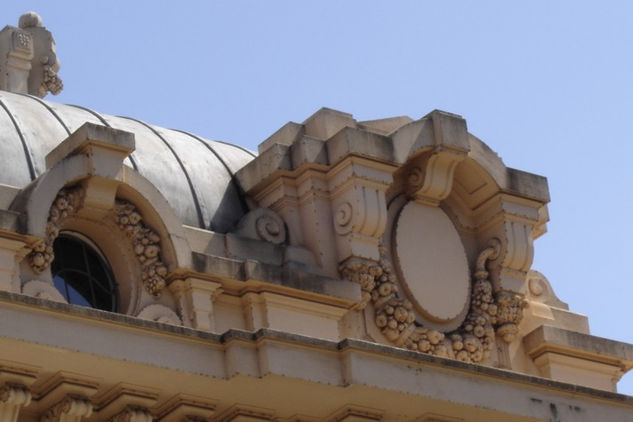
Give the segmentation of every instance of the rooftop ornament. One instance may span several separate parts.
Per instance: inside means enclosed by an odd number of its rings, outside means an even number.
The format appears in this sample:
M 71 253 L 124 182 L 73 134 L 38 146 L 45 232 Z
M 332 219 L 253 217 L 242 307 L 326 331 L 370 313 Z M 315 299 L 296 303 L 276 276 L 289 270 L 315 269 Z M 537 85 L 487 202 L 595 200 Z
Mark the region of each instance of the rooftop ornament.
M 8 25 L 0 31 L 0 89 L 7 91 L 34 95 L 43 98 L 49 91 L 55 95 L 59 94 L 63 88 L 63 82 L 57 73 L 60 67 L 60 63 L 57 57 L 55 43 L 53 36 L 43 25 L 41 17 L 36 12 L 27 12 L 19 18 L 19 28 Z

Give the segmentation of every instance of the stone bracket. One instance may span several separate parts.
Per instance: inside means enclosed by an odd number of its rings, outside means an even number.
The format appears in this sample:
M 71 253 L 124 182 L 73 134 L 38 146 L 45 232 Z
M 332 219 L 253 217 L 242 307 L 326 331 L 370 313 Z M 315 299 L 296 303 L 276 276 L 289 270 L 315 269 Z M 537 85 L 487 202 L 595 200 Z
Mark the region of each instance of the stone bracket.
M 154 419 L 148 409 L 152 407 L 156 402 L 158 397 L 158 390 L 138 386 L 125 383 L 120 383 L 99 397 L 95 399 L 98 420 L 104 421 L 127 422 L 150 422 Z
M 338 262 L 341 263 L 353 257 L 372 259 L 377 261 L 380 257 L 379 244 L 387 224 L 387 213 L 386 192 L 393 180 L 392 174 L 394 167 L 355 157 L 347 157 L 327 173 L 328 187 L 331 197 L 334 229 L 336 233 L 336 241 L 338 253 Z
M 17 422 L 21 409 L 31 404 L 32 399 L 32 395 L 29 387 L 35 382 L 39 368 L 33 367 L 14 367 L 11 362 L 0 361 L 0 421 Z
M 7 383 L 0 388 L 0 420 L 10 422 L 17 422 L 21 408 L 28 406 L 31 402 L 31 394 L 28 388 L 21 384 Z
M 439 148 L 428 154 L 424 154 L 412 163 L 412 167 L 408 172 L 406 178 L 406 191 L 408 196 L 419 202 L 428 204 L 434 206 L 438 206 L 441 201 L 449 196 L 452 189 L 455 170 L 457 166 L 466 156 L 465 152 L 448 149 Z
M 205 398 L 201 397 L 184 394 L 178 394 L 170 399 L 157 410 L 158 419 L 162 422 L 189 422 L 208 421 L 215 412 L 216 407 L 216 403 Z

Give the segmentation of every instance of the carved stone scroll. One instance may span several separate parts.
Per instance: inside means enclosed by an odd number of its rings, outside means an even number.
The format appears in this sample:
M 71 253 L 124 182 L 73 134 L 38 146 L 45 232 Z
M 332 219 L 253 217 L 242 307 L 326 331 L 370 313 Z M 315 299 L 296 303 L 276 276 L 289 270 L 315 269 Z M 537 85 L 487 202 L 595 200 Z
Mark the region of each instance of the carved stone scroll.
M 286 240 L 286 228 L 283 219 L 275 212 L 269 209 L 263 208 L 256 208 L 244 216 L 240 221 L 236 230 L 236 234 L 249 238 L 266 241 L 275 244 L 283 244 Z
M 331 194 L 332 221 L 336 236 L 339 263 L 360 258 L 374 260 L 379 258 L 378 246 L 385 229 L 387 221 L 387 209 L 385 193 L 392 181 L 392 168 L 357 158 L 347 158 L 328 172 L 328 188 Z
M 494 238 L 485 249 L 479 254 L 473 278 L 473 282 L 469 312 L 460 328 L 450 333 L 445 333 L 425 327 L 417 323 L 411 302 L 400 297 L 398 289 L 397 278 L 386 255 L 386 249 L 381 246 L 381 259 L 377 262 L 366 260 L 349 262 L 341 270 L 343 277 L 360 284 L 364 293 L 363 301 L 372 303 L 375 313 L 375 323 L 385 337 L 397 346 L 438 356 L 451 358 L 467 362 L 481 362 L 488 358 L 495 340 L 495 331 L 492 323 L 499 321 L 498 314 L 500 306 L 495 300 L 493 289 L 486 266 L 487 262 L 498 257 L 502 244 Z
M 162 261 L 161 256 L 160 237 L 157 232 L 147 226 L 143 220 L 142 216 L 134 204 L 124 200 L 117 199 L 114 206 L 115 220 L 119 227 L 132 242 L 133 248 L 138 261 L 142 267 L 141 278 L 145 289 L 154 297 L 159 297 L 166 285 L 167 267 Z
M 429 155 L 424 155 L 417 160 L 417 165 L 408 172 L 406 180 L 406 186 L 408 195 L 416 200 L 436 206 L 449 195 L 452 189 L 455 170 L 457 166 L 467 155 L 462 151 L 457 151 L 450 149 L 439 149 Z

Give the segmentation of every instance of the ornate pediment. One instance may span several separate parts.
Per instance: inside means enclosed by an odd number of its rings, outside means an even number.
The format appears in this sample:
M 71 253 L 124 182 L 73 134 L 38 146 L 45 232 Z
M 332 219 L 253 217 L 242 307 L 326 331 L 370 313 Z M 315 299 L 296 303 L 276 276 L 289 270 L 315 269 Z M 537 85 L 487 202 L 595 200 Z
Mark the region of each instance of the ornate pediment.
M 323 108 L 301 124 L 289 123 L 260 145 L 260 155 L 236 174 L 249 195 L 261 206 L 275 211 L 283 218 L 290 234 L 289 243 L 309 249 L 316 258 L 316 271 L 357 282 L 364 293 L 360 304 L 371 327 L 367 328 L 374 340 L 438 355 L 478 362 L 487 359 L 496 337 L 512 343 L 517 333 L 524 303 L 525 278 L 532 262 L 533 239 L 544 232 L 548 194 L 545 178 L 507 168 L 495 153 L 467 132 L 466 121 L 455 114 L 434 111 L 420 119 L 397 118 L 358 123 L 348 114 Z

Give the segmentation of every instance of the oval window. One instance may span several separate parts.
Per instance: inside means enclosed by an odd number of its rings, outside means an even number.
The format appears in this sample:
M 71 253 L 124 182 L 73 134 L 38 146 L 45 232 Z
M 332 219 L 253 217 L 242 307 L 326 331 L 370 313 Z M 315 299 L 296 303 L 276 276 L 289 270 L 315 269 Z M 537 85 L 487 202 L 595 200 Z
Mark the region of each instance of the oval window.
M 114 312 L 118 312 L 119 300 L 117 286 L 110 267 L 102 253 L 89 239 L 77 233 L 61 233 L 54 242 L 53 247 L 55 257 L 51 265 L 51 270 L 55 286 L 69 303 Z

